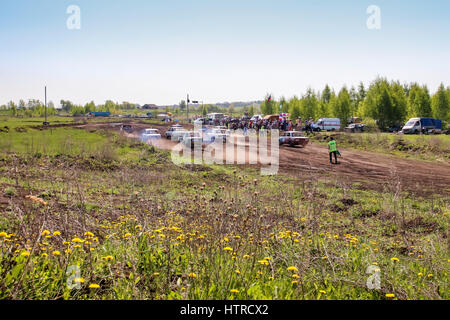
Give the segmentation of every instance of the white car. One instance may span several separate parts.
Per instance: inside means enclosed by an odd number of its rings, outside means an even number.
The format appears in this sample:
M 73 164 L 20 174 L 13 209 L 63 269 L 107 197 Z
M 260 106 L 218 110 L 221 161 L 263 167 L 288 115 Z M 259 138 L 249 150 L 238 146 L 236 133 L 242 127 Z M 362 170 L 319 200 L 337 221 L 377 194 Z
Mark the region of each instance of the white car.
M 229 136 L 229 134 L 226 129 L 218 128 L 214 128 L 204 133 L 206 134 L 204 134 L 205 141 L 211 142 L 218 141 L 226 142 Z
M 173 141 L 181 141 L 187 131 L 182 127 L 172 127 L 167 130 L 166 133 L 166 137 L 167 139 L 171 139 Z
M 145 142 L 149 140 L 160 139 L 161 139 L 161 135 L 159 131 L 156 129 L 145 129 L 142 134 L 142 140 Z
M 185 146 L 192 148 L 194 148 L 196 144 L 202 145 L 203 143 L 203 139 L 201 133 L 196 131 L 189 131 L 184 134 L 182 142 Z

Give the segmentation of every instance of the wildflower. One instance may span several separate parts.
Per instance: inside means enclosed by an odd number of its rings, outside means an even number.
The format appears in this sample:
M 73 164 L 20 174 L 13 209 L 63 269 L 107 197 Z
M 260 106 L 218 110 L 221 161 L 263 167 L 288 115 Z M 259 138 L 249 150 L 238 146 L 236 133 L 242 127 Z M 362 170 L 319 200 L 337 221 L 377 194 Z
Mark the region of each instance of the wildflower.
M 373 262 L 372 265 L 378 265 L 378 263 L 377 262 Z
M 247 254 L 242 257 L 244 258 L 250 258 L 250 255 Z
M 300 278 L 301 277 L 297 274 L 293 274 L 292 277 L 296 279 Z
M 423 275 L 422 271 L 421 273 L 420 271 L 418 274 L 419 277 L 422 277 Z
M 399 262 L 399 259 L 395 257 L 394 257 L 390 259 L 394 262 Z
M 158 272 L 156 272 L 152 275 L 157 276 L 161 274 Z
M 298 270 L 299 269 L 293 266 L 291 266 L 287 268 L 288 271 L 292 271 L 297 272 Z
M 94 237 L 94 234 L 90 232 L 86 232 L 84 235 L 87 237 L 91 238 Z
M 97 284 L 92 283 L 92 284 L 89 285 L 89 288 L 92 289 L 97 289 L 101 287 Z
M 326 292 L 327 291 L 323 290 L 318 291 L 322 294 L 326 294 Z
M 239 290 L 235 289 L 231 289 L 230 291 L 231 293 L 235 293 L 235 294 L 239 293 Z
M 66 249 L 65 252 L 66 253 L 70 254 L 71 252 L 72 254 L 72 250 L 70 249 Z
M 46 236 L 50 234 L 50 231 L 46 230 L 44 230 L 41 234 L 42 236 Z
M 266 260 L 259 260 L 258 263 L 260 263 L 262 265 L 269 265 L 269 262 Z
M 230 251 L 230 252 L 234 250 L 230 247 L 225 247 L 224 250 L 226 251 Z
M 102 258 L 106 261 L 112 261 L 114 258 L 111 256 L 107 256 Z
M 84 278 L 80 277 L 81 278 L 75 278 L 74 281 L 76 283 L 84 283 L 85 279 L 84 281 Z
M 46 253 L 42 253 L 41 256 L 44 257 L 48 257 L 48 254 Z
M 9 235 L 5 232 L 0 232 L 0 237 L 5 238 Z
M 293 285 L 298 284 L 298 281 L 296 280 L 294 280 L 290 283 Z
M 79 238 L 74 238 L 73 240 L 72 238 L 72 242 L 77 243 L 82 243 L 85 241 Z
M 189 273 L 189 275 L 188 276 L 192 278 L 196 278 L 198 276 L 194 273 Z
M 61 234 L 61 232 L 59 231 L 55 231 L 53 234 L 53 236 L 60 236 Z
M 387 295 L 386 293 L 386 297 L 389 298 L 394 298 L 395 296 L 395 294 L 388 293 Z
M 26 251 L 25 251 L 21 253 L 21 256 L 28 257 L 30 256 L 30 252 Z
M 240 270 L 235 270 L 235 273 L 240 274 L 241 274 Z
M 432 276 L 433 278 L 433 274 L 428 274 L 427 277 L 431 278 Z
M 55 256 L 59 256 L 60 255 L 60 251 L 56 251 L 58 250 L 54 251 L 51 253 Z

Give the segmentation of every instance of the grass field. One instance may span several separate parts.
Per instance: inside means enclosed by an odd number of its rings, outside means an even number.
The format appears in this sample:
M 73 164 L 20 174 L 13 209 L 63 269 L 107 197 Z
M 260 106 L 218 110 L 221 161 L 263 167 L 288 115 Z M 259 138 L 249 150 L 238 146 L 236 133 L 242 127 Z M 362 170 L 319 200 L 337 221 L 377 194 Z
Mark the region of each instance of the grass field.
M 448 272 L 450 262 L 448 239 L 450 204 L 446 196 L 423 198 L 400 192 L 399 185 L 394 180 L 387 191 L 379 192 L 340 182 L 320 183 L 313 177 L 307 181 L 285 176 L 262 177 L 256 169 L 231 166 L 177 166 L 171 163 L 169 153 L 101 130 L 93 132 L 71 128 L 37 130 L 27 127 L 33 119 L 8 121 L 10 128 L 22 127 L 26 130 L 0 132 L 0 299 L 450 299 Z
M 380 152 L 408 158 L 434 161 L 437 160 L 444 162 L 450 163 L 450 136 L 442 134 L 440 135 L 409 135 L 385 133 L 340 133 L 332 134 L 335 136 L 339 146 L 346 148 L 351 148 L 360 150 Z M 330 133 L 320 133 L 313 136 L 313 141 L 325 144 Z

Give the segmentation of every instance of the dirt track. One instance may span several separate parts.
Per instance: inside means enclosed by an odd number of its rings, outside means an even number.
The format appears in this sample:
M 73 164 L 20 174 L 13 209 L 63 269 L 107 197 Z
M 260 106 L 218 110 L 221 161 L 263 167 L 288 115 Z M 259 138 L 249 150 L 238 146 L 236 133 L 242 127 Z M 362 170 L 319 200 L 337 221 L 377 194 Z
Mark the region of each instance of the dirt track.
M 341 163 L 337 165 L 330 165 L 327 147 L 311 143 L 304 148 L 280 146 L 279 173 L 304 179 L 314 179 L 332 182 L 337 181 L 349 184 L 358 182 L 362 189 L 388 190 L 395 191 L 398 184 L 401 191 L 409 191 L 417 195 L 427 195 L 434 194 L 450 195 L 450 166 L 442 163 L 406 159 L 379 153 L 340 149 L 342 157 L 337 160 Z M 140 123 L 132 123 L 135 130 L 131 135 L 137 138 L 137 133 L 142 129 L 150 127 L 159 129 L 163 136 L 168 125 L 152 125 Z M 164 139 L 162 143 L 157 146 L 170 151 L 177 143 Z M 88 124 L 87 128 L 98 127 L 112 128 L 111 124 Z

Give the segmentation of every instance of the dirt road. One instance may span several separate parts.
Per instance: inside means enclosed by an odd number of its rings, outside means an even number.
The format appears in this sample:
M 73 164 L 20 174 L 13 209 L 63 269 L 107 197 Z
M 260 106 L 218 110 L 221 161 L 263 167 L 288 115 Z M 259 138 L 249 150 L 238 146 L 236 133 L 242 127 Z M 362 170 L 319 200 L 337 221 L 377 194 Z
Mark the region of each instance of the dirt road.
M 350 184 L 357 182 L 361 188 L 380 190 L 397 190 L 397 186 L 403 191 L 409 191 L 417 195 L 441 194 L 450 196 L 450 166 L 444 163 L 430 162 L 401 158 L 386 154 L 345 149 L 339 149 L 343 157 L 338 159 L 341 164 L 335 165 L 330 165 L 327 147 L 311 143 L 304 148 L 281 146 L 279 154 L 279 173 L 304 179 L 313 179 L 329 181 L 337 181 Z M 164 139 L 157 145 L 163 149 L 170 150 L 177 144 L 164 138 L 168 125 L 153 125 L 138 123 L 132 123 L 135 130 L 130 136 L 137 137 L 139 130 L 150 127 L 159 129 Z M 118 129 L 119 126 L 92 124 L 85 127 L 100 126 Z

